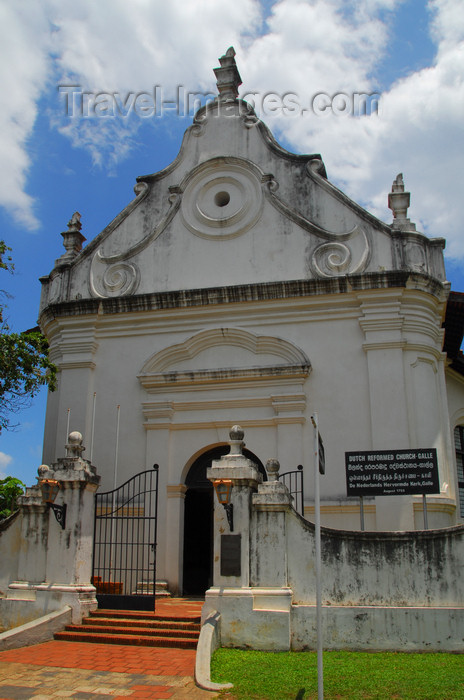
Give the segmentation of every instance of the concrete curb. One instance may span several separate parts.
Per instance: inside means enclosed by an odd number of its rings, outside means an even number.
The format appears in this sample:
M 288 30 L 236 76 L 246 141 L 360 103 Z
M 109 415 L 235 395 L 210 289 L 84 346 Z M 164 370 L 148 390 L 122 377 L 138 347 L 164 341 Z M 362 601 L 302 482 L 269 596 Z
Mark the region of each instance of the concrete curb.
M 0 634 L 0 651 L 32 645 L 53 639 L 54 633 L 63 630 L 66 624 L 71 624 L 72 610 L 70 606 L 67 606 L 57 611 L 52 612 L 37 619 L 6 631 Z
M 211 611 L 201 628 L 200 635 L 197 647 L 195 666 L 195 683 L 201 688 L 212 691 L 219 691 L 232 688 L 233 684 L 229 683 L 221 684 L 212 682 L 210 678 L 211 672 L 210 667 L 212 654 L 220 645 L 220 632 L 219 628 L 220 620 L 220 614 L 216 611 Z

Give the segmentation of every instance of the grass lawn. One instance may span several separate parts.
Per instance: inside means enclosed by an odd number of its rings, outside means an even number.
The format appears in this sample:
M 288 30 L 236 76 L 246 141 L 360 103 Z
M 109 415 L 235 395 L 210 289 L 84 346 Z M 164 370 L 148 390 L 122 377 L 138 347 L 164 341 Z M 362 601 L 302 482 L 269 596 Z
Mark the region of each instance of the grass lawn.
M 362 699 L 385 700 L 394 698 L 413 700 L 464 700 L 464 655 L 440 653 L 377 653 L 355 652 L 324 652 L 324 700 L 337 699 L 358 700 Z M 222 698 L 242 700 L 310 700 L 317 699 L 317 657 L 315 652 L 284 652 L 276 653 L 230 649 L 218 649 L 212 657 L 211 677 L 214 682 L 233 682 L 234 688 L 221 694 Z

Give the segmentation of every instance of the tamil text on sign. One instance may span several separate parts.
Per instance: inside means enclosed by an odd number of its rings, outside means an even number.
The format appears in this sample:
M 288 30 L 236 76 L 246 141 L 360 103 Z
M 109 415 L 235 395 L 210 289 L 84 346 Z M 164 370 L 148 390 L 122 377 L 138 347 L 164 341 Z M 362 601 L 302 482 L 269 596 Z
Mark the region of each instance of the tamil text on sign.
M 419 449 L 379 451 L 345 452 L 347 496 L 364 496 L 418 494 L 435 494 L 440 492 L 439 485 L 437 455 L 435 448 Z

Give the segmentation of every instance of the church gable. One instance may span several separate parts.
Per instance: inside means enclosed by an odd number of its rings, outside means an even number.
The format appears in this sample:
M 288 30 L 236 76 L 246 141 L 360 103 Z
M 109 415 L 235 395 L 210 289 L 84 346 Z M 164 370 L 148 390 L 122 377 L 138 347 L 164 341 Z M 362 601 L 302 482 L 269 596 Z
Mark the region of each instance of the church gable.
M 217 68 L 219 96 L 213 103 L 199 110 L 185 135 L 179 154 L 173 163 L 161 172 L 138 178 L 135 199 L 83 250 L 79 224 L 79 238 L 57 262 L 51 274 L 42 280 L 44 286 L 42 306 L 88 298 L 100 299 L 195 289 L 299 280 L 314 280 L 397 270 L 409 270 L 430 275 L 443 282 L 442 239 L 430 240 L 418 232 L 406 217 L 409 196 L 400 180 L 395 181 L 389 204 L 396 216 L 393 226 L 386 225 L 353 202 L 327 180 L 323 163 L 319 155 L 297 156 L 286 151 L 278 145 L 265 125 L 258 120 L 251 107 L 237 98 L 237 85 L 226 87 Z M 233 52 L 225 55 L 236 71 Z M 74 220 L 67 234 L 77 228 Z M 397 204 L 401 196 L 407 203 Z

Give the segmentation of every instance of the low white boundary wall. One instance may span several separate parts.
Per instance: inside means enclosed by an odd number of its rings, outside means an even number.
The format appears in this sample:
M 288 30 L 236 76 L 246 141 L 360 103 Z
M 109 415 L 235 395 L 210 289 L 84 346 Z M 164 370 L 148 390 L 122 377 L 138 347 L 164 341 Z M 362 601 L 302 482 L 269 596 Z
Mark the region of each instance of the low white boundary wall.
M 464 526 L 436 530 L 407 532 L 359 532 L 321 528 L 322 623 L 325 649 L 337 649 L 427 651 L 464 651 Z M 267 462 L 269 481 L 262 483 L 254 465 L 241 455 L 243 432 L 237 425 L 231 432 L 231 453 L 214 463 L 208 474 L 209 479 L 231 479 L 234 526 L 231 532 L 222 507 L 216 504 L 215 519 L 214 586 L 207 591 L 202 619 L 215 611 L 220 614 L 221 645 L 267 650 L 312 649 L 317 647 L 316 604 L 315 526 L 294 512 L 288 490 L 277 479 L 278 464 L 274 459 Z
M 53 639 L 55 632 L 62 631 L 66 625 L 70 623 L 72 619 L 72 609 L 68 606 L 23 624 L 0 634 L 0 651 L 32 645 L 51 640 Z

